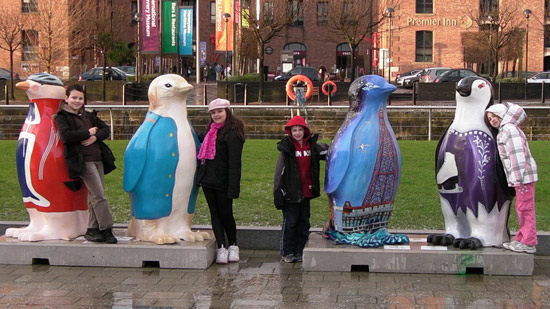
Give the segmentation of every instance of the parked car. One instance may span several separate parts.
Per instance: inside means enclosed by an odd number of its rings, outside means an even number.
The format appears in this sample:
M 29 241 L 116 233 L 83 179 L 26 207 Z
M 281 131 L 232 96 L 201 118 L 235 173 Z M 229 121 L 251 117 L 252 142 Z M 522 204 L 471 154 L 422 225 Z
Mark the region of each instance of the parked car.
M 297 75 L 304 75 L 308 77 L 311 81 L 319 81 L 319 77 L 316 69 L 309 67 L 295 67 L 289 71 L 275 77 L 274 80 L 277 81 L 288 81 L 292 76 Z
M 461 80 L 463 78 L 470 76 L 479 76 L 477 73 L 469 69 L 452 69 L 444 72 L 437 76 L 433 82 L 437 83 L 446 82 L 457 82 Z
M 541 72 L 534 74 L 527 79 L 527 83 L 550 83 L 550 72 Z
M 431 68 L 427 68 L 422 71 L 419 82 L 425 83 L 429 83 L 434 81 L 436 78 L 438 76 L 446 71 L 452 69 L 448 67 L 433 67 Z
M 83 81 L 102 80 L 103 71 L 103 67 L 97 67 L 79 75 L 79 81 Z M 124 72 L 119 69 L 115 67 L 108 67 L 106 73 L 106 80 L 126 80 L 126 76 L 125 72 Z
M 508 71 L 500 74 L 502 78 L 518 78 L 518 71 Z M 522 71 L 521 74 L 522 78 L 526 79 L 527 78 L 536 73 L 538 72 L 528 71 Z
M 0 80 L 11 80 L 12 78 L 15 80 L 19 80 L 19 74 L 14 72 L 12 72 L 9 70 L 4 68 L 0 68 Z
M 120 69 L 122 71 L 127 75 L 125 76 L 135 76 L 136 72 L 136 70 L 135 66 L 117 66 L 116 68 Z
M 410 71 L 402 73 L 397 75 L 396 82 L 398 86 L 409 88 L 407 87 L 412 87 L 414 81 L 418 81 L 418 77 L 419 77 L 423 69 L 415 69 Z

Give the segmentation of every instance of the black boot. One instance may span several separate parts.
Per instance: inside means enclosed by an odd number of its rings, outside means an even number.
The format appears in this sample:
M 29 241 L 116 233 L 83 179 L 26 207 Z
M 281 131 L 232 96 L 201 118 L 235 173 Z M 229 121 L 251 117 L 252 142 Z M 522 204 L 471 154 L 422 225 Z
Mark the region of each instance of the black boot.
M 84 236 L 86 240 L 93 242 L 105 242 L 106 240 L 104 234 L 102 234 L 98 228 L 88 228 L 86 233 Z
M 112 230 L 112 228 L 107 228 L 109 229 L 101 230 L 100 232 L 104 237 L 105 238 L 105 242 L 109 244 L 116 244 L 117 242 L 117 238 L 113 235 Z

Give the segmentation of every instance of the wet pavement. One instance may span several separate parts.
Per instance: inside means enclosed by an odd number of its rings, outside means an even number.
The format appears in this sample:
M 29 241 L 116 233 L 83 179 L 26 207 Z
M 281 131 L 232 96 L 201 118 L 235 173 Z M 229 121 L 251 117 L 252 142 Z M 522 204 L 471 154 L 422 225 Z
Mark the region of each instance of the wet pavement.
M 301 263 L 288 264 L 281 261 L 278 252 L 270 250 L 241 250 L 241 262 L 224 265 L 213 265 L 206 270 L 164 269 L 153 267 L 131 268 L 77 267 L 64 267 L 44 265 L 0 265 L 0 308 L 17 308 L 31 306 L 42 308 L 505 308 L 542 308 L 550 306 L 550 257 L 536 256 L 533 276 L 490 276 L 478 274 L 455 275 L 370 273 L 361 271 L 347 272 L 308 272 L 301 270 Z

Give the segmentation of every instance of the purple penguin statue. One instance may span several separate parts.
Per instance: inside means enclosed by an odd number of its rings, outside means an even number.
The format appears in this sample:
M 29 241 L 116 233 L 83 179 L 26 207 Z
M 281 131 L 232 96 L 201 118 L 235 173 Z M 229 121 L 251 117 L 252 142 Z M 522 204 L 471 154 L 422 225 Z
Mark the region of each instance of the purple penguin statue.
M 439 235 L 429 235 L 428 242 L 434 245 L 452 246 L 463 249 L 476 249 L 489 246 L 499 246 L 509 239 L 507 224 L 511 199 L 500 162 L 493 133 L 485 120 L 485 109 L 492 104 L 492 88 L 490 83 L 485 79 L 475 76 L 462 79 L 456 86 L 456 110 L 454 119 L 447 130 L 438 143 L 436 150 L 436 178 L 445 225 L 445 234 Z

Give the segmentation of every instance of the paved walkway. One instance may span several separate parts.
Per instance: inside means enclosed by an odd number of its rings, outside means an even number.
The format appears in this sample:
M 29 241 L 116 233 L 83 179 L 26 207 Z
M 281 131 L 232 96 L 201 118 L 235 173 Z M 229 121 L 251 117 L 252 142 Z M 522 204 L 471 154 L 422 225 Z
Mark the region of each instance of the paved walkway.
M 550 257 L 537 257 L 534 275 L 529 277 L 469 275 L 446 275 L 388 274 L 361 272 L 306 272 L 301 270 L 301 265 L 281 262 L 277 251 L 242 250 L 240 263 L 224 265 L 213 265 L 206 270 L 159 269 L 154 267 L 134 268 L 63 267 L 43 265 L 0 265 L 0 308 L 17 308 L 31 306 L 43 308 L 247 308 L 505 308 L 546 308 L 550 306 Z

